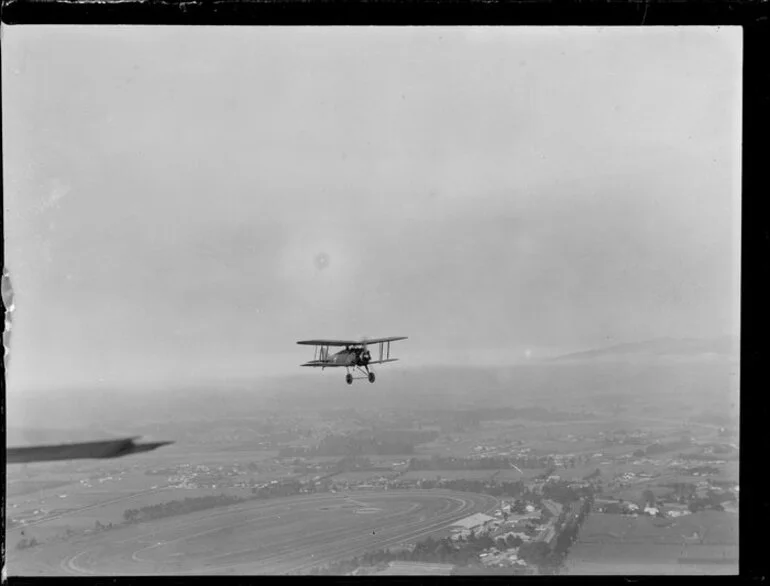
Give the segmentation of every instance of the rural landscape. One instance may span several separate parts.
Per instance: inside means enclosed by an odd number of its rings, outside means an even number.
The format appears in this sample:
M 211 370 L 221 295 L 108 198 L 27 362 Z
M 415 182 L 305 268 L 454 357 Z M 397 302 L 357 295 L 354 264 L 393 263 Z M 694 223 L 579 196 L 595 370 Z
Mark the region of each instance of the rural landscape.
M 349 387 L 332 373 L 266 378 L 258 382 L 225 380 L 196 388 L 99 391 L 84 425 L 82 390 L 60 395 L 30 394 L 9 404 L 9 421 L 24 421 L 23 431 L 9 429 L 8 445 L 127 433 L 176 443 L 157 451 L 113 460 L 31 464 L 7 468 L 6 534 L 8 575 L 319 574 L 693 574 L 738 573 L 738 344 L 732 337 L 712 340 L 655 340 L 505 367 L 390 368 L 376 383 Z M 56 412 L 59 428 L 42 425 Z
M 738 573 L 742 176 L 744 33 L 742 26 L 563 27 L 473 26 L 18 26 L 2 29 L 3 142 L 6 419 L 5 570 L 8 576 L 379 575 L 703 575 Z

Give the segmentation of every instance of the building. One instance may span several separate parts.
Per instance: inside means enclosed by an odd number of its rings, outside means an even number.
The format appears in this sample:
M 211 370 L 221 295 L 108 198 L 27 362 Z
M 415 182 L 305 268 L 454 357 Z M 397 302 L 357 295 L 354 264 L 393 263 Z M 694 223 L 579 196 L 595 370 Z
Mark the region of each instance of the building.
M 555 517 L 559 517 L 561 513 L 563 508 L 561 504 L 545 498 L 542 502 L 543 505 L 548 512 Z
M 465 538 L 465 539 L 470 538 L 471 530 L 459 528 L 457 529 L 453 529 L 450 538 L 452 541 L 456 541 L 460 539 Z
M 457 528 L 470 530 L 474 530 L 488 526 L 491 522 L 495 520 L 494 517 L 481 513 L 477 513 L 461 520 L 452 525 L 453 528 Z

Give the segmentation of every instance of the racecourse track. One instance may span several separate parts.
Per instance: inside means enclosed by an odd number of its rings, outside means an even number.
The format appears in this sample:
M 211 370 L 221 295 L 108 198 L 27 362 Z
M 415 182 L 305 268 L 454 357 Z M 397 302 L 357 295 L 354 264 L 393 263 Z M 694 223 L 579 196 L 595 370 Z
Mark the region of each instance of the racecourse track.
M 68 545 L 67 550 L 50 551 L 36 559 L 47 558 L 45 573 L 79 575 L 238 574 L 278 574 L 307 571 L 314 566 L 355 556 L 371 550 L 419 540 L 429 535 L 446 531 L 456 521 L 474 513 L 491 511 L 497 504 L 497 499 L 487 495 L 442 491 L 383 491 L 300 496 L 248 503 L 149 522 L 107 532 Z

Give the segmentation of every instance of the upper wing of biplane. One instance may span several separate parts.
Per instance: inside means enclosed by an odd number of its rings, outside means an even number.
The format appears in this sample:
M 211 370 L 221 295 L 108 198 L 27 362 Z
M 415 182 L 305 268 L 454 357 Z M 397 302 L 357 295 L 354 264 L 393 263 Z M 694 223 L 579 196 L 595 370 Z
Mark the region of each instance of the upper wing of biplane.
M 374 344 L 382 342 L 388 342 L 407 339 L 407 337 L 397 336 L 399 337 L 391 337 L 367 339 L 355 340 L 322 340 L 324 339 L 299 341 L 296 343 L 302 345 L 327 346 L 354 346 Z
M 369 345 L 372 344 L 389 342 L 408 339 L 404 336 L 397 336 L 395 337 L 373 338 L 371 339 L 367 338 L 358 343 Z
M 360 341 L 354 340 L 322 340 L 312 340 L 298 341 L 297 344 L 303 345 L 326 346 L 352 346 L 360 344 Z
M 52 445 L 45 445 L 24 447 L 6 448 L 6 463 L 22 463 L 48 461 L 80 459 L 97 459 L 122 457 L 130 454 L 154 450 L 165 445 L 173 444 L 171 441 L 153 442 L 138 444 L 133 441 L 138 437 L 110 440 Z

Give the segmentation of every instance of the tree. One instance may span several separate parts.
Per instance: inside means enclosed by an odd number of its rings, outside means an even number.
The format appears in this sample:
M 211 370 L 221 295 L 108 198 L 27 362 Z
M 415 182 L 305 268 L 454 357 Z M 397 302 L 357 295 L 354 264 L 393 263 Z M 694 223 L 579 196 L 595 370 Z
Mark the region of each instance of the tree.
M 517 535 L 509 535 L 506 539 L 506 543 L 507 543 L 509 547 L 519 547 L 524 543 L 522 539 Z
M 519 550 L 519 557 L 529 564 L 537 565 L 539 566 L 545 562 L 550 552 L 548 547 L 545 543 L 537 541 L 539 542 L 530 542 L 521 546 Z
M 643 493 L 643 497 L 645 504 L 650 506 L 654 506 L 656 502 L 656 498 L 655 495 L 652 490 L 648 489 L 646 489 Z

